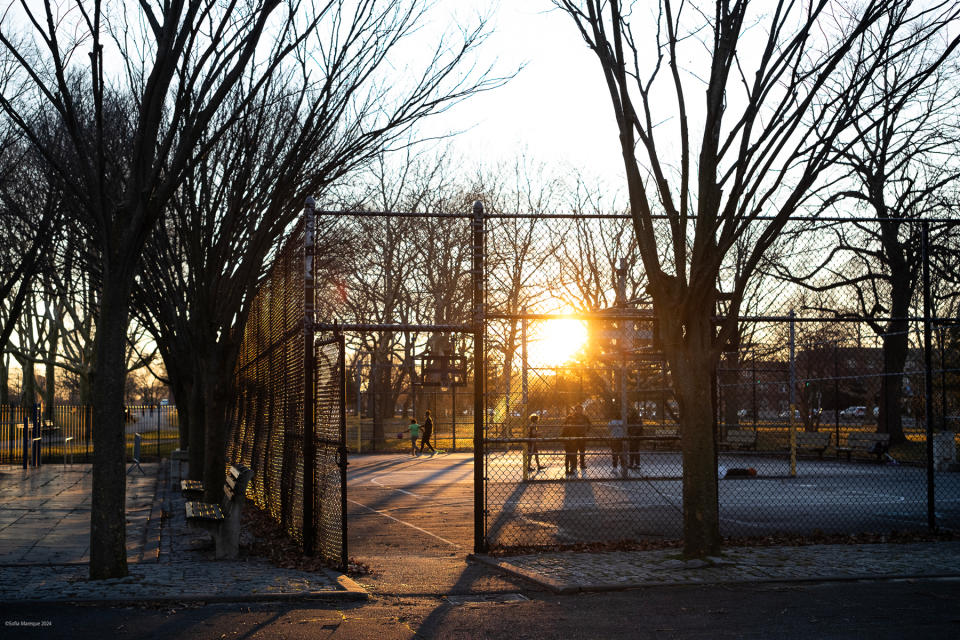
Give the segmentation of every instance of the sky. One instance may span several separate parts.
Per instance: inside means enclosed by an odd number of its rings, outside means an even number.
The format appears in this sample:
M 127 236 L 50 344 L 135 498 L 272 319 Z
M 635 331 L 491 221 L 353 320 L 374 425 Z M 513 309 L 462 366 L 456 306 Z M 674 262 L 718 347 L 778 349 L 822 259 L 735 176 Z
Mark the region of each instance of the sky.
M 587 47 L 570 18 L 553 7 L 549 0 L 456 0 L 458 15 L 470 15 L 469 4 L 474 13 L 493 7 L 493 33 L 480 52 L 481 61 L 495 61 L 501 72 L 522 67 L 516 77 L 498 89 L 475 96 L 424 126 L 422 130 L 429 133 L 467 129 L 455 137 L 453 148 L 462 158 L 480 160 L 483 164 L 508 163 L 523 153 L 532 160 L 561 168 L 570 167 L 613 187 L 621 185 L 623 172 L 616 126 L 606 87 L 595 56 Z

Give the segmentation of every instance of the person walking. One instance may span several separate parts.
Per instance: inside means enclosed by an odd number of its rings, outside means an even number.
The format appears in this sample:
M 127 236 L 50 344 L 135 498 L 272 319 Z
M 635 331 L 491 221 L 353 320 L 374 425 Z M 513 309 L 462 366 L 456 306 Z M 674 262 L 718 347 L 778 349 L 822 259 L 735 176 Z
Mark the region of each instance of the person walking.
M 560 434 L 563 441 L 565 468 L 565 475 L 571 475 L 575 473 L 577 467 L 576 458 L 577 448 L 576 437 L 577 427 L 571 420 L 573 415 L 571 412 L 566 418 Z
M 420 426 L 414 418 L 411 418 L 409 426 L 409 430 L 411 445 L 411 455 L 416 456 L 418 455 L 417 445 L 417 441 L 420 431 Z
M 433 430 L 433 422 L 430 410 L 426 410 L 424 420 L 422 426 L 422 432 L 420 448 L 420 453 L 423 453 L 424 447 L 429 447 L 435 455 L 436 450 L 430 442 L 430 438 Z

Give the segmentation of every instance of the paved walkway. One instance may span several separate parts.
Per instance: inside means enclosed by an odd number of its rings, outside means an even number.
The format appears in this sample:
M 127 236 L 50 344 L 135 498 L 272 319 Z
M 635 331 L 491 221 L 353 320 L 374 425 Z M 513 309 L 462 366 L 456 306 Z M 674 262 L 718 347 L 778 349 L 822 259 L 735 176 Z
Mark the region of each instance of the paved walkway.
M 352 580 L 334 572 L 306 572 L 278 568 L 258 558 L 242 558 L 236 561 L 214 561 L 207 533 L 187 527 L 182 496 L 173 487 L 168 465 L 143 464 L 144 475 L 135 470 L 127 476 L 127 544 L 129 575 L 122 579 L 93 581 L 88 579 L 91 470 L 90 465 L 49 465 L 36 469 L 0 468 L 0 601 L 104 601 L 117 602 L 217 600 L 240 601 L 319 597 L 355 599 L 367 596 Z
M 186 527 L 182 498 L 166 465 L 144 464 L 145 474 L 128 474 L 127 508 L 129 577 L 117 580 L 90 581 L 87 576 L 91 467 L 50 465 L 37 469 L 0 468 L 0 602 L 52 602 L 235 601 L 314 598 L 363 598 L 367 595 L 354 581 L 334 572 L 305 572 L 279 568 L 255 558 L 215 562 L 207 533 Z M 960 577 L 960 542 L 748 548 L 727 548 L 721 557 L 703 561 L 682 561 L 677 550 L 593 553 L 549 553 L 501 558 L 474 556 L 474 560 L 527 579 L 557 593 L 608 590 L 661 585 L 809 581 L 937 576 Z

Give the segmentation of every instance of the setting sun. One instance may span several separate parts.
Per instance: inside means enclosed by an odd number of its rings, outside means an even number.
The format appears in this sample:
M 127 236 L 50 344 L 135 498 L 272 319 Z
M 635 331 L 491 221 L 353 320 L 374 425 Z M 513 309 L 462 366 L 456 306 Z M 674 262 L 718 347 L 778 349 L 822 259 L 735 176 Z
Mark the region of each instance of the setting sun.
M 528 359 L 530 367 L 548 367 L 566 364 L 582 347 L 586 341 L 588 336 L 587 328 L 582 321 L 571 319 L 553 319 L 544 321 L 531 336 L 528 347 Z

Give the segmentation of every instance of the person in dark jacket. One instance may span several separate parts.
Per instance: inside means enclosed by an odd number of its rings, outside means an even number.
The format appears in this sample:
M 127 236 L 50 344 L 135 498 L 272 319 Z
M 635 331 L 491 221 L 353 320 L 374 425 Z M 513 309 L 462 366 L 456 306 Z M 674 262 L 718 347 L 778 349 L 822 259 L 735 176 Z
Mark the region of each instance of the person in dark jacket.
M 569 419 L 572 414 L 569 414 L 565 423 L 561 430 L 560 435 L 563 439 L 563 446 L 565 454 L 564 458 L 565 462 L 565 474 L 570 475 L 576 473 L 577 464 L 576 460 L 577 448 L 577 443 L 575 439 L 577 428 Z
M 572 437 L 574 437 L 573 446 L 574 457 L 572 466 L 574 471 L 576 471 L 576 456 L 579 455 L 580 467 L 581 471 L 586 471 L 585 458 L 586 438 L 591 422 L 584 412 L 582 405 L 574 405 L 573 410 L 566 418 L 566 422 L 568 426 L 573 427 L 570 431 Z
M 421 438 L 420 453 L 423 453 L 424 447 L 429 447 L 434 454 L 436 450 L 430 442 L 433 428 L 433 422 L 430 410 L 426 410 L 424 420 L 421 426 Z

